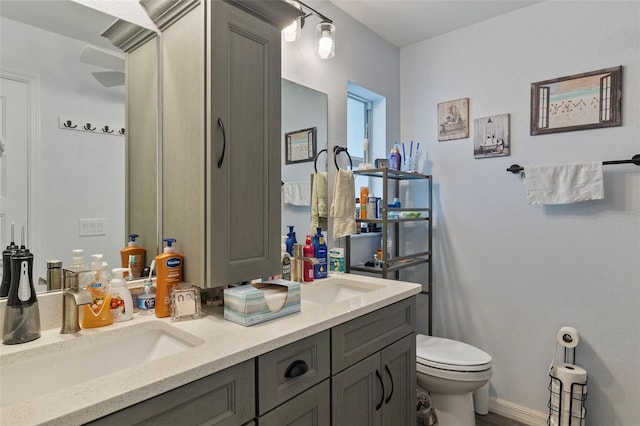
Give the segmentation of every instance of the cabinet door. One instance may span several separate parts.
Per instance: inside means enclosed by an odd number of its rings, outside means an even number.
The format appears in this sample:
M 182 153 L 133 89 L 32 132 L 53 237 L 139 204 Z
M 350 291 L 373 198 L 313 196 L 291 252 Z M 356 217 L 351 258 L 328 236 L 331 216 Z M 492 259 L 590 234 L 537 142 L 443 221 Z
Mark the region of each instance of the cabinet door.
M 206 202 L 208 224 L 211 230 L 206 236 L 209 249 L 207 256 L 208 282 L 219 285 L 277 274 L 279 270 L 280 242 L 280 111 L 281 105 L 280 58 L 281 32 L 273 26 L 225 2 L 211 2 L 212 11 L 211 50 L 210 66 L 212 83 L 209 115 L 211 144 L 208 148 L 209 165 L 206 176 L 212 191 Z
M 382 372 L 380 370 L 380 353 L 376 353 L 332 377 L 332 425 L 352 425 L 365 426 L 382 425 L 380 411 L 383 405 Z M 392 422 L 386 424 L 401 424 Z
M 251 420 L 255 414 L 255 368 L 253 359 L 242 363 L 137 404 L 92 422 L 91 425 L 133 425 L 174 426 L 205 425 L 235 426 Z
M 396 424 L 401 425 L 416 425 L 415 395 L 416 391 L 416 343 L 414 334 L 411 334 L 381 351 L 381 367 L 383 376 L 385 393 L 382 411 L 382 425 L 388 425 Z
M 330 385 L 328 379 L 301 394 L 259 418 L 258 423 L 261 426 L 324 426 L 330 424 Z

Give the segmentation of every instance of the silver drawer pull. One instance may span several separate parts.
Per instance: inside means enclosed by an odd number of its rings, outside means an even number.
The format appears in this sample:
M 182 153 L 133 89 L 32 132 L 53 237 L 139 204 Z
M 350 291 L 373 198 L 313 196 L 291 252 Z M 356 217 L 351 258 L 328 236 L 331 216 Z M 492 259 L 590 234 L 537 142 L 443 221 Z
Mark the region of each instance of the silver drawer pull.
M 284 374 L 286 378 L 294 378 L 300 376 L 304 374 L 310 369 L 304 360 L 296 360 L 289 365 L 286 370 Z

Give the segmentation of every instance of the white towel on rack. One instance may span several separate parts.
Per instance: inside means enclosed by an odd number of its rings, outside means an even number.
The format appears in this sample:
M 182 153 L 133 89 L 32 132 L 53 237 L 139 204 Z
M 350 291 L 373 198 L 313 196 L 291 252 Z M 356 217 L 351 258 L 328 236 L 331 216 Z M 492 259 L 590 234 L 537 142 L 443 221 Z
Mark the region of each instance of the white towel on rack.
M 316 172 L 313 176 L 311 206 L 311 227 L 312 235 L 315 234 L 316 228 L 320 227 L 324 229 L 328 228 L 327 224 L 328 212 L 328 172 Z
M 566 204 L 589 200 L 604 199 L 604 194 L 602 162 L 589 162 L 587 163 L 577 163 L 541 166 L 525 166 L 525 182 L 529 204 Z
M 333 197 L 329 215 L 334 218 L 333 225 L 333 239 L 353 234 L 356 232 L 355 210 L 355 188 L 353 171 L 348 170 L 338 169 L 335 179 Z
M 310 182 L 285 182 L 283 186 L 283 202 L 287 204 L 298 206 L 310 206 L 311 202 L 311 187 Z

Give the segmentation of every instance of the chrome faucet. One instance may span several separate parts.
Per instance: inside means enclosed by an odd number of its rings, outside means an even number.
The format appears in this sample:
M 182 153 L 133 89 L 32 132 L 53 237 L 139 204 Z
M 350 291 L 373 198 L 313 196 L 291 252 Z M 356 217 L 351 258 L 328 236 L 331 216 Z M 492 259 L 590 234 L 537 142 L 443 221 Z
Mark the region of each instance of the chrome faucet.
M 79 317 L 78 310 L 80 306 L 90 304 L 94 301 L 90 292 L 84 289 L 79 288 L 79 274 L 90 271 L 77 268 L 65 268 L 63 276 L 63 290 L 62 294 L 63 298 L 61 334 L 70 334 L 75 333 L 81 330 L 79 323 Z
M 294 244 L 294 255 L 292 265 L 292 276 L 291 280 L 293 281 L 302 283 L 304 280 L 303 272 L 304 270 L 304 263 L 309 262 L 314 265 L 319 263 L 318 259 L 314 257 L 303 257 L 303 244 Z

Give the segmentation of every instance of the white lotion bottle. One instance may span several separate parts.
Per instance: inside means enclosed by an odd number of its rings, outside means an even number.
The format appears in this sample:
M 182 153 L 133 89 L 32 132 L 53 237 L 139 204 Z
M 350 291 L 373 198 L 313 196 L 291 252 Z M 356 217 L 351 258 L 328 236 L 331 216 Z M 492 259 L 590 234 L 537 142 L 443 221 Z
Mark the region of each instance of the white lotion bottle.
M 113 279 L 109 282 L 110 286 L 111 306 L 111 312 L 114 322 L 120 322 L 130 320 L 133 318 L 133 303 L 131 294 L 123 277 L 124 272 L 130 273 L 129 268 L 114 268 L 112 271 L 113 275 Z

